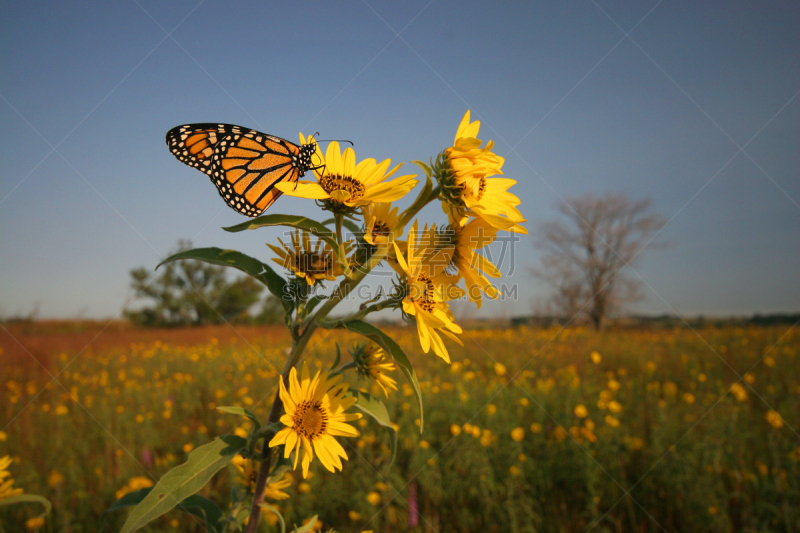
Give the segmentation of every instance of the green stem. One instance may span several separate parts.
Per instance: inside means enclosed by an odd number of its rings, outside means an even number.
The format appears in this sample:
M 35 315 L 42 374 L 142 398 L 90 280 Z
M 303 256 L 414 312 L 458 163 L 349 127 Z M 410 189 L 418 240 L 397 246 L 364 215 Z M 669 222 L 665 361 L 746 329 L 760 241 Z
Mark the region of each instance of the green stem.
M 335 374 L 340 374 L 357 366 L 355 361 L 351 361 L 342 365 L 334 371 L 330 372 L 330 376 L 337 375 Z
M 334 215 L 335 219 L 335 223 L 336 239 L 338 246 L 337 254 L 339 263 L 342 267 L 345 277 L 349 278 L 351 277 L 351 273 L 349 265 L 347 261 L 345 245 L 343 238 L 342 226 L 343 218 L 342 214 L 338 213 Z
M 417 207 L 413 209 L 411 209 L 402 216 L 398 223 L 398 227 L 401 228 L 401 232 L 405 227 L 408 222 L 423 208 L 438 197 L 441 191 L 441 187 L 437 186 L 432 190 L 428 196 L 428 198 Z
M 323 328 L 330 329 L 342 328 L 348 322 L 355 320 L 360 320 L 370 313 L 379 311 L 387 308 L 396 306 L 399 304 L 399 300 L 392 298 L 389 298 L 363 308 L 358 311 L 340 319 L 334 320 L 318 320 L 318 325 Z

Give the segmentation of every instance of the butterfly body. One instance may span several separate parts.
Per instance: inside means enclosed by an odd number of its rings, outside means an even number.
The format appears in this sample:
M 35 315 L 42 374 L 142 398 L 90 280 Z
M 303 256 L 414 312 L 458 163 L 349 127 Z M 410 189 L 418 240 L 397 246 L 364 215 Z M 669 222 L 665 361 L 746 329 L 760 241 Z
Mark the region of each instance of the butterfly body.
M 299 146 L 284 139 L 240 126 L 216 123 L 195 123 L 172 128 L 166 135 L 166 142 L 172 154 L 180 161 L 207 174 L 226 203 L 239 213 L 251 217 L 257 216 L 273 204 L 282 193 L 274 187 L 279 182 L 295 182 L 312 168 L 311 156 L 316 152 L 316 143 L 312 142 Z

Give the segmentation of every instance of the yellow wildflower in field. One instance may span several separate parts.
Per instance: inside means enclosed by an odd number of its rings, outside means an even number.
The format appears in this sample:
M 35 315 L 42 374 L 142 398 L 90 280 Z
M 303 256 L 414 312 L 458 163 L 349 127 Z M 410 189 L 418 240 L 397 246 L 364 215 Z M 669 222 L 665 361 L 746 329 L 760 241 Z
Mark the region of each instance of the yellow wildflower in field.
M 593 364 L 598 364 L 602 361 L 602 357 L 601 356 L 597 351 L 593 351 L 590 355 L 590 358 Z
M 507 368 L 502 363 L 496 362 L 494 364 L 494 369 L 495 373 L 499 376 L 504 376 L 507 372 Z
M 335 280 L 337 276 L 342 275 L 342 269 L 335 253 L 330 246 L 321 239 L 317 240 L 316 245 L 312 247 L 309 232 L 302 232 L 302 238 L 300 230 L 295 230 L 291 237 L 291 247 L 278 238 L 282 247 L 267 244 L 279 257 L 272 260 L 300 278 L 305 279 L 308 285 L 313 285 L 319 280 Z
M 530 427 L 531 432 L 534 433 L 540 433 L 542 430 L 542 425 L 539 423 L 532 423 Z
M 450 427 L 451 435 L 456 436 L 460 435 L 462 431 L 461 427 L 453 423 Z
M 613 392 L 617 392 L 621 386 L 620 382 L 616 380 L 612 379 L 610 380 L 609 380 L 607 385 L 609 390 Z
M 150 478 L 142 476 L 138 476 L 131 478 L 125 486 L 116 492 L 116 499 L 119 499 L 128 494 L 142 489 L 152 487 L 154 484 Z
M 631 438 L 630 443 L 631 450 L 635 451 L 643 449 L 645 445 L 644 440 L 638 437 L 635 437 Z
M 606 424 L 611 427 L 616 428 L 620 426 L 620 421 L 616 418 L 611 415 L 606 415 L 605 420 Z
M 435 226 L 418 233 L 416 220 L 409 234 L 407 256 L 407 262 L 398 248 L 397 253 L 398 262 L 406 278 L 407 293 L 402 302 L 403 310 L 407 315 L 414 316 L 417 324 L 417 331 L 422 349 L 426 353 L 432 348 L 437 355 L 449 363 L 451 359 L 439 332 L 458 343 L 464 345 L 453 333 L 462 333 L 462 329 L 454 323 L 454 317 L 445 301 L 457 298 L 463 295 L 463 290 L 453 284 L 453 279 L 442 271 L 449 264 L 449 260 L 439 261 L 440 251 L 435 246 L 438 241 Z
M 360 377 L 374 380 L 380 387 L 388 399 L 389 390 L 398 390 L 396 381 L 386 374 L 395 370 L 396 366 L 387 356 L 385 352 L 380 346 L 373 342 L 370 342 L 365 345 L 357 347 L 352 354 Z
M 615 400 L 611 400 L 608 404 L 608 410 L 612 413 L 616 414 L 621 412 L 623 409 L 622 405 L 617 401 Z
M 10 456 L 5 456 L 0 459 L 0 501 L 16 495 L 21 494 L 24 492 L 22 488 L 13 488 L 14 481 L 8 468 L 12 463 L 13 461 Z
M 250 493 L 254 492 L 255 488 L 257 474 L 257 470 L 255 463 L 252 459 L 247 459 L 237 454 L 231 461 L 238 474 L 237 483 L 247 488 Z
M 511 432 L 511 436 L 514 441 L 519 442 L 523 440 L 525 435 L 525 430 L 521 427 L 516 427 L 518 428 L 514 428 Z
M 683 394 L 683 400 L 688 404 L 692 404 L 694 403 L 696 398 L 695 398 L 694 394 L 688 393 L 688 392 Z
M 573 412 L 576 417 L 580 418 L 584 418 L 588 415 L 588 411 L 586 407 L 582 404 L 578 404 L 574 409 Z
M 742 402 L 746 401 L 748 396 L 745 387 L 741 383 L 737 382 L 732 384 L 730 388 L 731 393 L 733 394 L 738 401 Z
M 285 409 L 285 413 L 280 420 L 285 426 L 269 443 L 269 447 L 284 445 L 284 458 L 288 458 L 295 451 L 294 468 L 296 468 L 302 451 L 302 462 L 303 476 L 307 478 L 309 466 L 315 451 L 324 467 L 333 473 L 336 468 L 342 469 L 341 458 L 347 459 L 347 454 L 334 437 L 339 436 L 357 437 L 360 433 L 346 422 L 361 419 L 361 413 L 345 413 L 356 401 L 356 397 L 344 397 L 349 386 L 345 384 L 336 384 L 342 379 L 341 374 L 328 380 L 328 372 L 320 370 L 311 379 L 307 364 L 304 362 L 299 381 L 296 368 L 290 370 L 288 391 L 282 379 L 279 383 L 280 389 L 279 393 Z
M 663 382 L 662 390 L 666 396 L 675 396 L 678 390 L 677 386 L 674 382 L 668 381 Z
M 443 152 L 446 169 L 437 176 L 442 187 L 443 209 L 450 214 L 462 225 L 466 222 L 468 215 L 478 216 L 497 229 L 511 230 L 527 234 L 527 230 L 518 224 L 525 221 L 516 206 L 520 204 L 519 198 L 506 191 L 517 182 L 504 178 L 488 178 L 493 175 L 502 174 L 504 159 L 491 151 L 495 143 L 489 140 L 483 148 L 481 140 L 477 138 L 480 126 L 480 121 L 470 122 L 470 110 L 465 113 L 457 130 L 453 146 L 448 148 Z
M 52 470 L 48 476 L 47 482 L 49 487 L 54 488 L 58 486 L 63 482 L 64 478 L 62 474 L 61 475 L 58 471 Z
M 378 492 L 372 491 L 367 494 L 366 500 L 371 504 L 371 505 L 376 506 L 381 502 L 381 496 Z
M 294 477 L 286 471 L 280 479 L 269 483 L 265 491 L 265 497 L 274 500 L 281 500 L 288 499 L 289 495 L 282 491 L 291 486 Z
M 374 203 L 392 202 L 401 198 L 411 191 L 418 182 L 413 174 L 396 177 L 390 181 L 386 181 L 401 167 L 402 163 L 389 170 L 391 160 L 387 159 L 380 163 L 370 157 L 356 164 L 356 156 L 353 148 L 348 147 L 342 154 L 338 142 L 334 141 L 329 144 L 324 159 L 319 149 L 317 155 L 322 161 L 318 168 L 314 168 L 317 182 L 302 180 L 296 183 L 277 183 L 275 187 L 286 195 L 304 198 L 322 200 L 328 208 L 336 211 L 345 212 L 353 208 L 364 206 Z
M 782 428 L 784 425 L 784 421 L 781 415 L 776 411 L 771 409 L 766 413 L 766 418 L 767 422 L 775 428 L 778 429 Z
M 751 372 L 750 374 L 749 372 L 744 374 L 743 379 L 749 384 L 753 384 L 755 381 L 755 377 Z
M 25 528 L 29 531 L 35 531 L 45 526 L 46 522 L 44 516 L 34 517 L 26 520 L 25 524 Z

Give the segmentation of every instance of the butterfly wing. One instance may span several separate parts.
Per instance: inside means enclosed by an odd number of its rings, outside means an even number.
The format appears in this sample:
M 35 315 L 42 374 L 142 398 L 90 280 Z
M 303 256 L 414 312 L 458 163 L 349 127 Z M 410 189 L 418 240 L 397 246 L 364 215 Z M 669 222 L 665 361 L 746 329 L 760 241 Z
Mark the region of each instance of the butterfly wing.
M 269 207 L 282 193 L 273 187 L 281 181 L 295 182 L 310 166 L 311 145 L 298 146 L 286 140 L 254 130 L 229 124 L 199 123 L 175 127 L 167 133 L 166 140 L 170 151 L 182 162 L 207 174 L 226 203 L 239 213 L 251 217 L 257 216 Z

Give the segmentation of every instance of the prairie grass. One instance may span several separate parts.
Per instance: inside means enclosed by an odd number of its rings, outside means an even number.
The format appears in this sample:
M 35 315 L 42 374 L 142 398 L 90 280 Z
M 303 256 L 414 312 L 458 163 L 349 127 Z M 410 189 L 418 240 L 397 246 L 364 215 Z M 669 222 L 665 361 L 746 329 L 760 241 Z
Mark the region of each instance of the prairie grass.
M 420 380 L 425 404 L 424 433 L 419 435 L 419 414 L 412 391 L 397 371 L 400 388 L 386 402 L 401 432 L 395 462 L 389 467 L 389 439 L 385 430 L 368 420 L 361 421 L 362 437 L 343 442 L 350 458 L 341 474 L 331 475 L 314 462 L 311 478 L 303 480 L 296 471 L 288 500 L 277 503 L 290 525 L 318 512 L 325 529 L 356 531 L 553 531 L 796 531 L 800 529 L 800 374 L 797 358 L 800 334 L 789 327 L 634 330 L 536 329 L 524 328 L 466 329 L 463 348 L 451 345 L 452 366 L 419 351 L 413 328 L 388 328 L 411 357 Z M 16 458 L 10 469 L 20 488 L 49 497 L 55 508 L 40 532 L 118 531 L 125 513 L 103 514 L 123 490 L 142 486 L 184 461 L 188 452 L 217 436 L 246 427 L 237 417 L 216 411 L 216 406 L 240 404 L 266 419 L 290 339 L 280 328 L 219 328 L 143 331 L 116 325 L 102 331 L 92 324 L 79 327 L 38 327 L 0 329 L 0 454 Z M 351 334 L 321 331 L 311 341 L 310 363 L 327 367 L 333 362 L 337 341 L 344 351 L 360 340 Z M 201 524 L 175 510 L 152 524 L 148 531 L 203 531 Z M 0 530 L 19 531 L 36 509 L 21 506 L 0 509 Z M 217 476 L 202 494 L 225 502 L 235 477 L 233 467 Z M 383 395 L 374 385 L 351 378 L 353 384 Z

